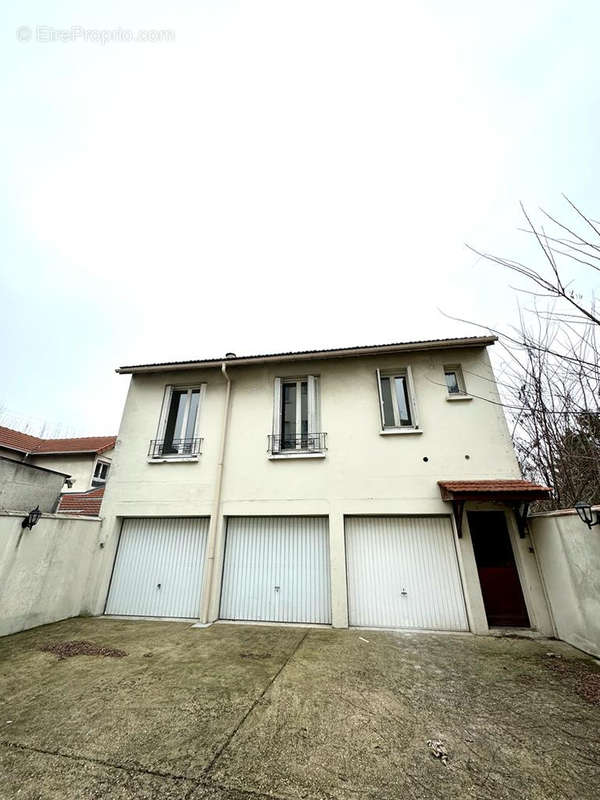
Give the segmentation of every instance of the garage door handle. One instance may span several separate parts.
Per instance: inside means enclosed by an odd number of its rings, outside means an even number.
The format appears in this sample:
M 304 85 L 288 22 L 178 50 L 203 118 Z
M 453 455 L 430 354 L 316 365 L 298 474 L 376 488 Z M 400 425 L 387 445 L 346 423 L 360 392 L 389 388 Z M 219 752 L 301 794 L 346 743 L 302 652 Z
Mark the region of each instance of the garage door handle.
M 274 586 L 274 589 L 277 593 L 280 589 L 280 586 Z
M 162 588 L 161 587 L 161 583 L 158 583 L 157 586 L 158 589 Z
M 403 596 L 407 596 L 407 592 L 406 589 L 403 588 L 401 592 L 402 597 Z

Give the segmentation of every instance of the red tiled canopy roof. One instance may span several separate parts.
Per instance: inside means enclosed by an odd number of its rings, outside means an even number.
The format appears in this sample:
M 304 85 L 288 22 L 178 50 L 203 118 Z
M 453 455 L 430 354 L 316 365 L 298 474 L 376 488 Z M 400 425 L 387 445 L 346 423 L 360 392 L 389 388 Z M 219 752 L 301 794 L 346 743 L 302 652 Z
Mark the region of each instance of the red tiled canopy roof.
M 98 487 L 86 492 L 78 493 L 68 493 L 61 496 L 57 511 L 73 514 L 81 514 L 98 517 L 104 493 L 104 487 Z
M 438 481 L 443 500 L 460 499 L 470 499 L 485 498 L 535 500 L 545 498 L 552 490 L 548 487 L 521 479 L 496 479 L 488 480 Z
M 99 454 L 114 447 L 116 440 L 116 436 L 111 436 L 45 439 L 0 426 L 0 446 L 36 455 L 71 453 L 94 453 Z

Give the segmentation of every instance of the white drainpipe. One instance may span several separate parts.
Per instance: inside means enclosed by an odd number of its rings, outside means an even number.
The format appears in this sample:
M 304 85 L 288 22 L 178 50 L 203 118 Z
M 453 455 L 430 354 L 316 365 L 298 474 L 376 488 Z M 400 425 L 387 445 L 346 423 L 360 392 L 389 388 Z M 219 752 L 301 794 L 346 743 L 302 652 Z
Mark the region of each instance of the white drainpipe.
M 210 519 L 207 544 L 207 554 L 205 572 L 205 580 L 202 594 L 201 611 L 201 621 L 205 623 L 209 622 L 209 617 L 212 588 L 214 580 L 215 558 L 216 543 L 220 520 L 220 513 L 224 459 L 229 416 L 231 389 L 231 380 L 227 372 L 226 362 L 222 362 L 221 369 L 226 381 L 226 390 L 223 421 L 222 425 L 220 446 L 217 467 L 213 505 Z

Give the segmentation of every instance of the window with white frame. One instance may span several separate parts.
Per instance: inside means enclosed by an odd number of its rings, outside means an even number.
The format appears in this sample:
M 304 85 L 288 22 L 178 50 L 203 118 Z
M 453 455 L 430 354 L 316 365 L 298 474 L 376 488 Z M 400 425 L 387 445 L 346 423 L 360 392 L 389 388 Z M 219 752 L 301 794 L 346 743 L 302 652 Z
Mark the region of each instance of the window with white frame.
M 447 391 L 450 396 L 461 395 L 466 394 L 466 390 L 462 370 L 460 365 L 446 365 L 444 368 L 445 384 L 446 382 Z
M 92 486 L 95 487 L 103 486 L 105 484 L 108 474 L 110 466 L 110 463 L 103 461 L 98 460 L 96 463 L 92 479 Z
M 198 426 L 201 406 L 206 384 L 201 384 L 196 386 L 187 387 L 171 386 L 166 387 L 157 439 L 152 442 L 149 454 L 151 458 L 194 458 L 199 455 L 201 440 L 198 436 Z
M 393 371 L 385 371 L 377 370 L 378 387 L 379 393 L 382 429 L 399 429 L 414 429 L 418 428 L 416 417 L 416 407 L 410 368 L 404 368 Z
M 301 377 L 275 378 L 274 392 L 273 434 L 270 438 L 270 453 L 286 453 L 320 451 L 325 449 L 325 434 L 319 431 L 318 378 L 310 375 Z

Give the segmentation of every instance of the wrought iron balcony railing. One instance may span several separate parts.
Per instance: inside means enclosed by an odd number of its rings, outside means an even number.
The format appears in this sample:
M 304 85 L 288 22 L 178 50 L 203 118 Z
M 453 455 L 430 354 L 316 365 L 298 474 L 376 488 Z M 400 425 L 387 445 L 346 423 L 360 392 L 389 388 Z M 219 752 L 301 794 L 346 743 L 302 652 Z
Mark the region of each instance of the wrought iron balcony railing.
M 309 433 L 289 435 L 268 435 L 268 453 L 273 454 L 300 452 L 322 452 L 327 449 L 326 442 L 327 433 L 323 432 Z
M 159 440 L 151 440 L 148 455 L 151 458 L 186 457 L 193 457 L 199 455 L 201 451 L 202 438 L 187 438 L 183 439 Z

